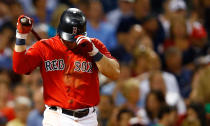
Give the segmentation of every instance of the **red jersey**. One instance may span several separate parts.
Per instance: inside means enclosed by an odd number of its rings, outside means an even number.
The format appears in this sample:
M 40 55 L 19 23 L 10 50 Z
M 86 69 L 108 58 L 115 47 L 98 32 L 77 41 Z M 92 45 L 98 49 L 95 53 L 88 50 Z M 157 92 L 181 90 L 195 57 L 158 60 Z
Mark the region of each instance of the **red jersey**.
M 40 71 L 42 76 L 44 89 L 44 96 L 45 104 L 49 106 L 58 106 L 62 108 L 69 109 L 79 109 L 94 106 L 99 103 L 99 90 L 98 69 L 95 63 L 92 58 L 87 54 L 89 53 L 83 51 L 82 47 L 78 47 L 72 50 L 68 50 L 66 46 L 62 42 L 58 36 L 48 39 L 42 40 L 35 43 L 28 51 L 20 52 L 14 52 L 13 57 L 13 68 L 15 72 L 22 74 L 30 73 L 33 70 L 38 66 L 40 67 Z M 110 53 L 102 42 L 94 38 L 90 38 L 98 50 L 107 57 L 112 58 Z

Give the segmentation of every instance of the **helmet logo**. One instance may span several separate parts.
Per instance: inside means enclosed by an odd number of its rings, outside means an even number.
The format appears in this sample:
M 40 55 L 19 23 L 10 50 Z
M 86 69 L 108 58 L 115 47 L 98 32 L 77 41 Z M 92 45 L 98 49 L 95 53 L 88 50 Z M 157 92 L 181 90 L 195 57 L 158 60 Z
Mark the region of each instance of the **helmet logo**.
M 73 27 L 73 32 L 71 33 L 76 34 L 77 32 L 77 27 Z

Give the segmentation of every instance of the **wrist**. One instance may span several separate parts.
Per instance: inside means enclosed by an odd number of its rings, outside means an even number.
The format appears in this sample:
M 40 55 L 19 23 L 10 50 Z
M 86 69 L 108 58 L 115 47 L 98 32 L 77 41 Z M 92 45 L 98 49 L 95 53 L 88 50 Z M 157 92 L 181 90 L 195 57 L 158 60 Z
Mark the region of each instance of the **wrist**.
M 96 62 L 100 61 L 103 57 L 103 54 L 102 53 L 98 51 L 96 55 L 93 56 L 93 60 Z
M 28 34 L 24 34 L 20 33 L 17 31 L 16 32 L 16 45 L 25 45 L 26 42 L 25 41 L 27 37 Z
M 92 42 L 92 44 L 93 50 L 90 52 L 89 53 L 90 56 L 94 57 L 99 51 L 95 46 Z
M 19 39 L 26 39 L 28 35 L 28 33 L 22 34 L 24 33 L 18 33 L 20 32 L 16 31 L 16 38 Z
M 26 41 L 25 43 L 25 39 L 22 39 L 16 38 L 16 45 L 25 45 Z

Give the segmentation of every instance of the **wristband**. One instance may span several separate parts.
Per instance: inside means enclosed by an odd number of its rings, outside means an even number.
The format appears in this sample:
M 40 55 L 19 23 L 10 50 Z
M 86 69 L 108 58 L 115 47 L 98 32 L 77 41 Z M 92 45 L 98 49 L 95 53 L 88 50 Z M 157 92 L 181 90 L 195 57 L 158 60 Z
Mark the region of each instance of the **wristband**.
M 93 56 L 93 60 L 96 62 L 101 60 L 103 56 L 103 53 L 102 55 L 99 51 L 97 54 Z
M 16 32 L 16 38 L 21 39 L 26 39 L 28 34 L 22 34 L 17 31 Z
M 16 38 L 16 45 L 25 45 L 25 39 L 22 39 Z

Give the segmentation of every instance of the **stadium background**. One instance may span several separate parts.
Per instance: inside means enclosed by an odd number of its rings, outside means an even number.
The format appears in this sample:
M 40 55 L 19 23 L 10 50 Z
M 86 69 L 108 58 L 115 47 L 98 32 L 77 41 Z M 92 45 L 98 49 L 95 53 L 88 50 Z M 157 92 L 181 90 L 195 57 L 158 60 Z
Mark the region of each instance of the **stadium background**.
M 89 37 L 95 37 L 101 40 L 107 47 L 114 57 L 118 59 L 121 66 L 121 72 L 120 79 L 116 81 L 112 81 L 100 74 L 100 87 L 101 103 L 97 106 L 98 120 L 100 126 L 166 126 L 210 126 L 210 68 L 208 64 L 210 63 L 210 47 L 209 43 L 210 25 L 210 0 L 0 0 L 0 126 L 42 126 L 41 122 L 43 118 L 44 104 L 42 96 L 42 81 L 38 68 L 30 74 L 32 75 L 17 75 L 12 70 L 12 53 L 15 40 L 16 25 L 17 19 L 21 14 L 26 14 L 34 19 L 34 28 L 42 38 L 48 38 L 55 35 L 57 26 L 61 13 L 69 7 L 76 7 L 81 9 L 85 14 L 87 18 L 87 32 Z M 26 41 L 28 49 L 36 40 L 31 33 Z

